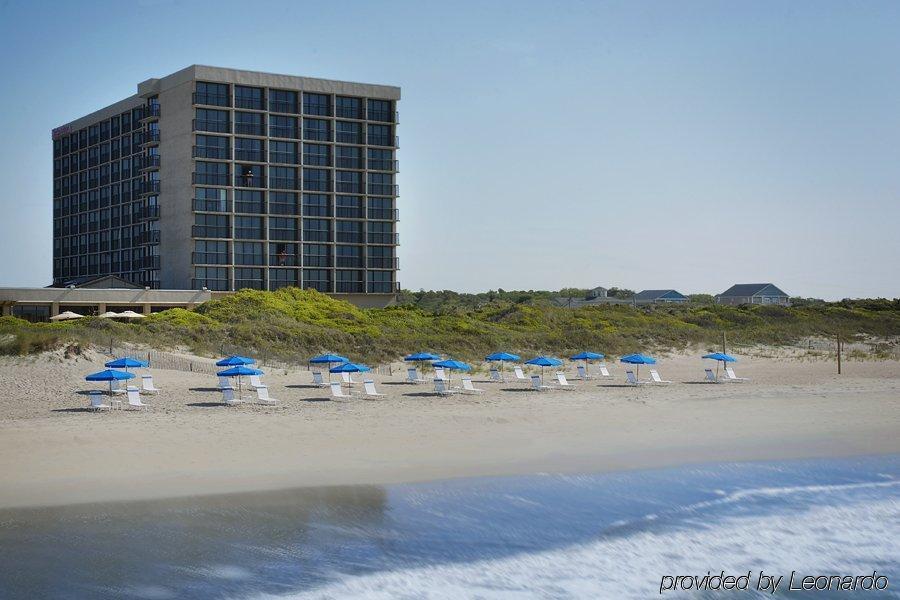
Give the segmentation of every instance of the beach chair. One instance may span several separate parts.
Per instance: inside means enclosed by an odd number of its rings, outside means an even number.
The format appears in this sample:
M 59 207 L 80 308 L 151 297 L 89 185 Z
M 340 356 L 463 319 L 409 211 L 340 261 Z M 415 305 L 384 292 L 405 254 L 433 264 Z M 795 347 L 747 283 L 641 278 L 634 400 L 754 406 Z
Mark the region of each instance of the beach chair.
M 483 389 L 475 388 L 472 381 L 471 377 L 462 377 L 462 385 L 463 383 L 462 391 L 463 393 L 472 394 L 476 394 L 480 393 L 484 391 Z
M 230 378 L 226 377 L 220 376 L 218 378 L 218 389 L 221 390 L 233 389 Z
M 222 402 L 227 405 L 233 405 L 240 404 L 241 400 L 235 398 L 234 393 L 234 389 L 230 387 L 222 389 Z
M 330 383 L 331 393 L 332 397 L 337 398 L 351 398 L 352 396 L 344 393 L 342 387 L 342 382 L 335 381 Z
M 113 394 L 126 394 L 126 388 L 122 388 L 118 380 L 113 380 L 109 383 L 111 384 L 111 389 Z
M 709 368 L 705 368 L 705 374 L 706 382 L 711 383 L 720 383 L 714 372 Z
M 517 381 L 528 381 L 530 378 L 526 377 L 521 367 L 515 365 L 514 370 L 515 377 Z
M 576 386 L 568 382 L 566 378 L 564 373 L 559 370 L 556 374 L 558 385 L 561 389 L 567 389 L 571 390 L 576 388 Z
M 262 383 L 259 375 L 250 375 L 249 378 L 251 387 L 255 389 L 261 387 L 266 387 L 266 385 Z
M 540 375 L 532 375 L 530 379 L 531 380 L 532 388 L 536 391 L 540 391 L 538 392 L 550 390 L 553 388 L 547 385 L 543 385 Z
M 130 410 L 141 410 L 147 407 L 147 404 L 142 403 L 138 388 L 133 386 L 129 386 L 126 388 L 127 400 L 127 408 Z
M 435 373 L 435 377 L 436 379 L 440 379 L 443 381 L 447 381 L 448 379 L 443 368 L 441 367 L 435 367 L 434 369 Z
M 419 377 L 416 367 L 412 367 L 407 369 L 407 377 L 406 382 L 416 384 L 426 383 L 425 379 Z
M 744 382 L 749 381 L 749 378 L 737 377 L 732 367 L 726 366 L 725 369 L 725 376 L 726 374 L 725 380 L 729 382 Z
M 599 364 L 598 368 L 602 377 L 607 378 L 611 378 L 612 376 L 610 374 L 606 364 Z
M 634 372 L 629 369 L 626 373 L 627 384 L 632 385 L 642 385 L 648 383 L 645 381 L 639 381 L 636 377 Z
M 322 373 L 319 371 L 312 371 L 313 379 L 313 385 L 320 388 L 327 387 L 329 384 L 324 381 Z
M 111 406 L 103 403 L 102 395 L 101 391 L 90 391 L 90 404 L 89 408 L 94 411 L 110 410 Z
M 577 366 L 578 378 L 585 381 L 588 380 L 592 380 L 593 376 L 588 373 L 584 365 Z
M 505 381 L 498 369 L 492 368 L 490 371 L 490 380 L 493 382 L 497 382 L 501 383 Z
M 152 394 L 158 394 L 160 390 L 154 386 L 152 375 L 149 374 L 141 375 L 142 381 L 141 393 Z
M 343 383 L 345 383 L 351 385 L 355 383 L 357 383 L 352 379 L 350 371 L 349 373 L 345 371 L 341 373 Z
M 442 396 L 454 394 L 454 391 L 448 388 L 446 380 L 435 377 L 434 380 L 434 392 Z
M 657 370 L 651 369 L 650 371 L 651 379 L 648 383 L 657 384 L 668 384 L 672 383 L 672 381 L 660 379 L 661 378 Z
M 266 405 L 273 405 L 277 404 L 278 400 L 269 396 L 268 391 L 268 387 L 265 385 L 261 385 L 256 388 L 258 403 Z
M 375 386 L 374 380 L 364 380 L 364 392 L 365 396 L 370 397 L 381 397 L 386 396 L 386 394 L 377 392 Z

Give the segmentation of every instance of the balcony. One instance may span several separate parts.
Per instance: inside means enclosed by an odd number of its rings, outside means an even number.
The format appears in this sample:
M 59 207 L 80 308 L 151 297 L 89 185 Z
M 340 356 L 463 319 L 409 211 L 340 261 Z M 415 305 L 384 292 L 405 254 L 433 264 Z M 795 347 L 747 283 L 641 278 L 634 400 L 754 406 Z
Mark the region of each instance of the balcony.
M 141 144 L 143 146 L 155 145 L 159 143 L 160 139 L 160 132 L 157 130 L 150 130 L 143 132 Z
M 335 184 L 335 191 L 338 193 L 347 193 L 356 194 L 360 193 L 362 188 L 362 184 L 358 182 L 336 181 Z
M 300 129 L 297 127 L 270 125 L 269 132 L 269 136 L 277 138 L 300 139 Z
M 337 106 L 335 112 L 336 117 L 341 118 L 345 118 L 359 120 L 363 120 L 363 112 L 361 106 L 356 108 L 350 107 Z
M 140 187 L 140 195 L 147 195 L 158 194 L 160 191 L 160 181 L 142 181 Z
M 335 284 L 335 293 L 364 293 L 364 282 L 360 281 L 337 281 Z
M 192 122 L 192 131 L 201 131 L 217 133 L 230 133 L 230 123 L 227 121 L 203 119 L 194 119 Z
M 160 270 L 160 256 L 146 256 L 141 259 L 140 263 L 142 269 L 147 270 Z
M 192 95 L 192 103 L 196 105 L 221 106 L 225 107 L 230 106 L 229 96 L 226 94 L 219 94 L 200 92 L 194 92 Z
M 275 177 L 270 177 L 270 189 L 296 190 L 300 190 L 300 182 L 297 178 Z
M 299 113 L 298 107 L 296 102 L 281 101 L 275 100 L 269 100 L 269 111 L 272 112 L 295 114 Z
M 378 159 L 370 159 L 368 161 L 368 166 L 369 170 L 396 172 L 399 172 L 399 161 L 391 159 L 386 160 Z
M 146 206 L 141 208 L 136 217 L 140 220 L 155 220 L 159 219 L 159 205 L 153 205 L 151 206 Z
M 380 269 L 399 270 L 399 259 L 396 257 L 369 257 L 367 263 L 369 269 Z
M 272 151 L 269 155 L 269 162 L 283 164 L 300 164 L 298 153 L 284 152 L 276 152 Z
M 368 183 L 368 194 L 372 195 L 393 196 L 399 196 L 399 186 L 396 184 L 390 184 Z
M 263 176 L 252 176 L 235 174 L 234 179 L 234 187 L 266 188 L 266 178 Z
M 230 156 L 230 150 L 228 147 L 212 146 L 193 146 L 192 153 L 193 158 L 198 158 L 222 160 L 229 160 Z
M 150 155 L 142 157 L 140 169 L 141 171 L 156 170 L 160 168 L 160 155 Z
M 255 110 L 265 110 L 265 102 L 260 98 L 244 98 L 236 96 L 234 102 L 235 108 Z
M 160 232 L 157 230 L 152 230 L 148 231 L 144 231 L 138 234 L 135 239 L 135 244 L 140 245 L 154 245 L 160 243 Z
M 225 186 L 229 185 L 230 176 L 226 173 L 198 173 L 196 172 L 192 174 L 192 183 L 198 185 L 204 185 Z
M 361 158 L 357 158 L 342 156 L 337 156 L 336 159 L 336 167 L 340 168 L 351 169 L 363 169 L 362 162 Z
M 265 162 L 265 153 L 261 150 L 236 148 L 234 152 L 234 159 L 237 161 Z
M 255 123 L 237 122 L 234 123 L 234 133 L 242 135 L 265 136 L 265 126 L 261 123 Z
M 230 227 L 226 226 L 216 226 L 194 225 L 192 227 L 192 237 L 197 238 L 230 238 L 231 234 Z
M 390 209 L 368 208 L 368 219 L 374 220 L 399 221 L 399 209 Z
M 399 113 L 395 111 L 370 110 L 368 113 L 368 120 L 373 121 L 392 123 L 396 123 L 399 122 Z
M 217 199 L 204 199 L 194 198 L 192 204 L 193 210 L 203 212 L 231 212 L 230 203 L 225 200 Z
M 400 282 L 368 282 L 368 293 L 389 294 L 398 293 L 400 290 Z
M 198 252 L 192 252 L 192 264 L 197 265 L 197 264 L 224 265 L 229 264 L 229 258 L 228 253 Z
M 370 232 L 368 234 L 368 243 L 372 244 L 389 245 L 399 245 L 399 233 Z
M 159 119 L 160 115 L 160 104 L 151 104 L 144 107 L 142 116 L 140 120 L 142 122 L 146 122 Z

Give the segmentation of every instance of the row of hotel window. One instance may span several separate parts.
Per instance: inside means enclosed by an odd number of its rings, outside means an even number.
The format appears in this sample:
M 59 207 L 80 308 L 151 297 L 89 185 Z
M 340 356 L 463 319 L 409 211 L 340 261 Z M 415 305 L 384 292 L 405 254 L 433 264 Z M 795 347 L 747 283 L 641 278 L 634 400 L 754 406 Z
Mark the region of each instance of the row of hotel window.
M 323 119 L 291 117 L 287 116 L 271 115 L 266 119 L 264 113 L 233 112 L 233 122 L 230 111 L 197 108 L 193 130 L 220 133 L 232 133 L 236 134 L 319 141 L 335 141 L 339 143 L 364 144 L 383 146 L 394 146 L 396 139 L 391 125 L 369 124 L 364 128 L 362 123 L 346 121 L 332 121 Z
M 94 232 L 69 235 L 63 232 L 54 239 L 54 256 L 60 257 L 122 250 L 127 251 L 143 251 L 143 244 L 158 243 L 160 231 L 154 229 L 150 229 L 143 225 L 135 225 Z M 154 254 L 159 249 L 153 248 Z
M 210 265 L 277 266 L 331 268 L 363 268 L 396 270 L 397 264 L 393 247 L 386 246 L 337 245 L 306 243 L 302 244 L 278 242 L 273 243 L 207 240 L 195 240 L 191 263 L 195 265 Z M 300 251 L 302 245 L 302 264 Z
M 143 116 L 145 108 L 141 106 L 74 132 L 60 135 L 53 141 L 54 157 L 58 157 L 102 143 L 122 135 L 123 149 L 126 141 L 131 145 L 131 137 L 126 135 L 135 130 L 143 129 L 139 121 Z
M 307 165 L 359 169 L 367 168 L 371 170 L 394 171 L 397 167 L 393 150 L 380 148 L 367 148 L 364 155 L 363 149 L 357 146 L 348 146 L 280 141 L 272 140 L 268 142 L 268 155 L 265 140 L 256 138 L 234 138 L 233 149 L 229 138 L 225 137 L 197 134 L 193 154 L 194 158 L 264 162 L 291 164 L 302 164 Z
M 231 269 L 224 267 L 194 267 L 193 289 L 206 288 L 210 290 L 221 291 L 246 288 L 267 289 L 266 272 L 268 276 L 268 289 L 273 290 L 285 287 L 301 287 L 305 289 L 314 289 L 326 293 L 393 293 L 396 289 L 392 271 L 371 271 L 365 272 L 357 270 L 289 269 L 238 267 Z M 230 273 L 233 269 L 233 286 L 230 280 Z
M 126 136 L 109 142 L 54 159 L 54 176 L 58 177 L 85 170 L 110 162 L 114 163 L 120 159 L 129 160 L 144 155 L 139 143 L 131 144 L 130 138 Z M 154 154 L 158 153 L 158 148 L 152 148 L 147 151 Z M 132 163 L 128 162 L 129 168 Z
M 139 177 L 137 173 L 121 172 L 111 168 L 107 171 L 101 168 L 54 180 L 53 194 L 55 198 L 77 193 L 92 193 L 113 198 L 122 198 L 118 201 L 125 201 L 140 194 L 151 177 Z M 158 180 L 158 174 L 154 174 L 152 180 Z
M 272 166 L 268 167 L 268 179 L 266 175 L 266 166 L 257 164 L 235 164 L 232 178 L 230 163 L 197 161 L 192 181 L 196 185 L 204 185 L 267 188 L 348 193 L 365 193 L 377 195 L 398 195 L 393 173 L 368 172 L 365 179 L 367 185 L 363 188 L 363 173 L 356 171 L 332 171 L 321 168 L 302 168 L 302 186 L 300 176 L 301 170 L 293 167 Z
M 398 244 L 398 234 L 394 232 L 394 223 L 389 221 L 350 221 L 306 218 L 300 219 L 289 217 L 271 217 L 235 216 L 197 213 L 191 235 L 195 238 L 214 238 L 260 240 L 267 240 L 383 244 Z
M 70 257 L 59 257 L 54 259 L 54 278 L 73 277 L 92 275 L 106 275 L 112 273 L 142 270 L 159 269 L 159 255 L 148 255 L 141 250 L 135 250 L 128 250 L 79 255 Z
M 261 214 L 299 215 L 319 217 L 333 217 L 355 219 L 397 220 L 397 215 L 392 198 L 335 195 L 312 193 L 297 194 L 293 192 L 271 191 L 267 193 L 260 190 L 233 190 L 230 194 L 226 189 L 197 187 L 193 204 L 193 210 L 204 212 L 226 212 Z
M 301 92 L 236 85 L 233 87 L 234 97 L 232 102 L 229 84 L 219 83 L 197 82 L 193 99 L 195 104 L 240 108 L 285 113 L 299 113 Z M 362 98 L 313 93 L 302 93 L 302 114 L 321 116 L 336 116 L 344 118 L 373 120 L 385 122 L 394 122 L 396 118 L 392 100 L 369 99 L 364 103 Z

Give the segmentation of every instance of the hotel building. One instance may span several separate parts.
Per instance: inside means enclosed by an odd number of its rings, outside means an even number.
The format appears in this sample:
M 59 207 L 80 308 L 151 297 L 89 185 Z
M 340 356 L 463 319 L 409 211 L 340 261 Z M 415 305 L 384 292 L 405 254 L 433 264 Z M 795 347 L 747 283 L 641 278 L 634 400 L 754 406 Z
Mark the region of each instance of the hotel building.
M 137 94 L 53 130 L 53 286 L 62 288 L 111 275 L 150 289 L 229 291 L 246 288 L 273 290 L 285 286 L 312 288 L 368 305 L 387 304 L 397 289 L 397 105 L 400 88 L 194 65 L 159 79 L 138 83 Z

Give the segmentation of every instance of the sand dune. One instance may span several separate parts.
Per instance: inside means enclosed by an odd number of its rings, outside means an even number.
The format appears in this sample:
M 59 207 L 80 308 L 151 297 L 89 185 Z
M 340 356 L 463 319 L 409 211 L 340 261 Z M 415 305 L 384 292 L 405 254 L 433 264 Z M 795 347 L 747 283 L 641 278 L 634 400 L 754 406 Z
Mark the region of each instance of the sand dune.
M 86 373 L 101 369 L 105 357 L 91 353 L 71 359 L 53 352 L 32 358 L 0 358 L 0 506 L 44 505 L 335 484 L 382 483 L 451 477 L 561 471 L 588 471 L 665 466 L 689 462 L 783 458 L 900 452 L 900 362 L 848 362 L 839 378 L 832 362 L 744 357 L 737 365 L 738 374 L 752 379 L 748 384 L 701 384 L 704 364 L 695 354 L 662 358 L 658 366 L 663 377 L 676 382 L 668 387 L 624 387 L 624 368 L 610 362 L 613 380 L 578 382 L 576 391 L 530 392 L 524 384 L 493 384 L 476 374 L 476 385 L 488 391 L 478 396 L 437 397 L 429 394 L 430 386 L 403 384 L 403 365 L 398 365 L 394 377 L 374 376 L 383 399 L 328 400 L 327 390 L 312 389 L 308 371 L 269 371 L 264 378 L 279 405 L 225 407 L 210 375 L 154 369 L 154 380 L 163 393 L 150 399 L 150 412 L 86 413 L 87 397 L 80 392 L 97 387 L 82 380 Z

